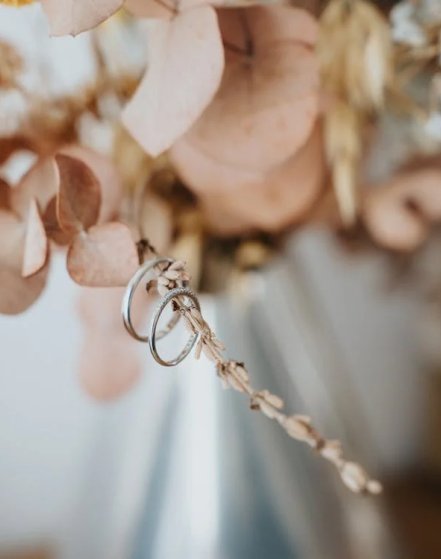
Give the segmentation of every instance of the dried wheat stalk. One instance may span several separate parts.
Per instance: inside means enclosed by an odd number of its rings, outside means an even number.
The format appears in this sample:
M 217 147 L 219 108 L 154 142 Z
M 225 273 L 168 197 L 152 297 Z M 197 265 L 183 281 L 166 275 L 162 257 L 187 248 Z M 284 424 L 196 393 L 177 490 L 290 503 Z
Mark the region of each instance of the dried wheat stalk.
M 18 7 L 26 5 L 31 3 L 35 1 L 33 0 L 0 0 L 0 4 L 4 4 L 8 6 Z
M 347 460 L 343 455 L 343 450 L 339 441 L 325 439 L 313 426 L 309 417 L 304 415 L 286 415 L 283 410 L 284 402 L 280 397 L 265 390 L 255 390 L 250 383 L 249 374 L 244 363 L 224 358 L 223 354 L 225 347 L 218 339 L 199 311 L 193 306 L 188 307 L 181 296 L 174 301 L 174 309 L 182 314 L 188 326 L 193 333 L 199 334 L 199 338 L 194 355 L 199 358 L 202 353 L 216 365 L 217 374 L 225 388 L 231 388 L 248 396 L 251 409 L 260 411 L 269 418 L 278 422 L 290 437 L 307 444 L 335 466 L 344 484 L 355 493 L 376 494 L 380 493 L 382 488 L 379 482 L 370 478 L 366 471 L 357 463 Z M 176 261 L 170 264 L 157 266 L 155 270 L 156 278 L 147 284 L 148 291 L 157 290 L 160 295 L 164 295 L 170 290 L 187 284 L 190 278 L 185 268 L 185 263 L 181 261 Z
M 332 170 L 333 184 L 343 223 L 348 227 L 354 224 L 357 214 L 357 195 L 356 188 L 358 169 L 362 153 L 362 142 L 361 133 L 368 119 L 380 112 L 384 106 L 386 89 L 392 85 L 392 48 L 388 23 L 376 7 L 368 0 L 331 0 L 324 10 L 320 20 L 320 31 L 318 49 L 323 86 L 328 97 L 324 121 L 326 154 Z

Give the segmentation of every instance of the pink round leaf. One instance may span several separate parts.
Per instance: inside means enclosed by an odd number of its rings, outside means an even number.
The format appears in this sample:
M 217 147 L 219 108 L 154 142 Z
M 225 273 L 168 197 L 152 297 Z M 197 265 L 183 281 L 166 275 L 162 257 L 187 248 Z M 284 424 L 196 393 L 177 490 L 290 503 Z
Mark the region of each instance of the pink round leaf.
M 187 131 L 211 101 L 220 83 L 224 65 L 223 47 L 215 11 L 211 6 L 202 6 L 179 14 L 170 21 L 156 20 L 151 22 L 149 38 L 150 59 L 147 72 L 135 94 L 123 112 L 123 123 L 131 134 L 148 153 L 154 156 L 158 155 L 170 147 L 174 141 Z
M 80 293 L 79 304 L 79 313 L 84 326 L 84 338 L 79 367 L 80 380 L 87 393 L 97 399 L 105 401 L 111 400 L 121 395 L 131 388 L 139 378 L 142 368 L 138 353 L 139 345 L 129 336 L 124 328 L 121 317 L 120 310 L 124 289 L 118 288 L 83 288 Z
M 192 128 L 180 141 L 191 145 L 194 151 L 199 151 L 204 158 L 213 160 L 213 165 L 229 167 L 231 172 L 247 173 L 261 178 L 273 168 L 283 163 L 305 144 L 311 133 L 319 114 L 319 76 L 317 60 L 311 47 L 315 37 L 316 23 L 305 11 L 285 6 L 257 7 L 244 10 L 225 10 L 219 14 L 227 56 L 226 66 L 221 85 L 212 102 Z M 187 175 L 195 175 L 189 164 L 185 170 Z M 225 184 L 225 188 L 234 188 L 234 182 Z M 180 166 L 184 169 L 185 163 L 180 162 Z
M 125 0 L 41 0 L 42 7 L 45 12 L 49 22 L 51 34 L 56 36 L 63 35 L 75 35 L 92 28 L 96 26 L 108 18 L 120 8 L 123 4 Z
M 79 365 L 80 382 L 87 393 L 94 398 L 101 401 L 109 401 L 121 396 L 134 386 L 139 379 L 142 371 L 141 363 L 137 351 L 136 342 L 130 338 L 128 334 L 121 337 L 111 333 L 90 331 L 86 330 Z
M 363 214 L 366 225 L 375 240 L 380 244 L 391 249 L 405 251 L 414 250 L 424 241 L 428 233 L 430 224 L 441 221 L 441 170 L 435 167 L 422 169 L 399 174 L 386 182 L 372 187 L 366 191 L 363 208 Z
M 169 3 L 165 0 L 125 0 L 124 6 L 129 12 L 138 17 L 154 19 L 172 19 L 176 12 L 171 2 Z
M 92 227 L 86 232 L 79 233 L 74 239 L 68 251 L 67 258 L 67 269 L 73 280 L 79 284 L 94 287 L 102 287 L 125 286 L 138 267 L 138 256 L 136 247 L 129 228 L 121 223 L 113 222 Z
M 191 152 L 191 146 L 180 145 L 179 162 L 186 161 L 191 169 L 198 169 L 197 190 L 200 203 L 210 228 L 218 235 L 233 235 L 262 230 L 273 233 L 277 233 L 302 220 L 317 200 L 324 186 L 326 173 L 323 154 L 321 133 L 317 128 L 306 144 L 294 155 L 263 178 L 253 178 L 232 169 L 213 164 L 212 160 L 204 159 L 200 152 Z M 235 185 L 235 189 L 223 187 L 230 184 Z M 184 180 L 187 176 L 182 173 Z

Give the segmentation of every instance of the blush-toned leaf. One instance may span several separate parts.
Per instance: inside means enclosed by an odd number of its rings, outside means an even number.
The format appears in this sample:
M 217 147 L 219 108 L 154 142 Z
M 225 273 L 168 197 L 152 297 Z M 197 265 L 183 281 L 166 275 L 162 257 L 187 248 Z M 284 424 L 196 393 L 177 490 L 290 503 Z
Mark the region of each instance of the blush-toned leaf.
M 276 42 L 294 42 L 314 48 L 318 38 L 318 25 L 316 20 L 309 11 L 303 9 L 281 4 L 272 6 L 254 5 L 251 1 L 247 3 L 250 7 L 246 10 L 224 10 L 220 12 L 220 22 L 223 38 L 227 41 L 226 48 L 229 55 L 234 55 L 234 52 L 229 50 L 229 45 L 233 44 L 241 50 L 249 49 L 251 56 L 258 51 L 264 50 Z M 223 0 L 219 0 L 217 6 L 229 5 L 233 8 L 234 0 L 229 4 Z M 194 0 L 181 0 L 185 3 Z
M 97 178 L 100 186 L 101 198 L 101 204 L 99 210 L 98 222 L 106 222 L 115 218 L 120 208 L 123 192 L 122 179 L 112 160 L 91 149 L 78 145 L 70 145 L 62 148 L 59 153 L 67 155 L 80 160 L 86 164 Z
M 96 223 L 98 219 L 101 199 L 100 190 L 100 186 L 97 178 L 90 169 L 83 161 L 65 154 L 58 154 L 55 159 L 58 166 L 60 178 L 57 200 L 57 214 L 58 222 L 62 230 L 68 233 L 75 233 L 87 229 Z
M 133 387 L 139 379 L 142 371 L 142 367 L 137 351 L 136 342 L 130 338 L 128 334 L 123 337 L 112 335 L 104 335 L 91 331 L 85 336 L 80 356 L 79 371 L 81 385 L 90 396 L 101 401 L 109 401 L 121 396 Z
M 77 308 L 78 314 L 83 324 L 89 329 L 104 330 L 108 330 L 122 334 L 126 331 L 121 319 L 120 308 L 125 289 L 120 287 L 109 288 L 83 287 L 79 292 L 79 296 L 77 302 Z
M 180 13 L 170 21 L 158 20 L 151 22 L 149 39 L 150 55 L 148 70 L 133 98 L 126 107 L 123 113 L 123 121 L 128 130 L 148 153 L 155 156 L 169 148 L 176 139 L 188 130 L 207 106 L 219 86 L 224 65 L 223 47 L 215 11 L 211 6 L 202 6 Z
M 24 248 L 22 272 L 22 277 L 28 277 L 40 271 L 46 265 L 48 254 L 48 241 L 43 223 L 36 201 L 32 199 L 30 204 L 26 228 L 24 243 Z
M 92 227 L 86 232 L 79 233 L 74 239 L 68 251 L 67 260 L 67 270 L 74 281 L 81 285 L 100 287 L 125 286 L 138 267 L 138 257 L 137 250 L 130 231 L 128 227 L 120 223 L 115 222 Z
M 317 26 L 313 18 L 303 10 L 285 6 L 263 7 L 259 6 L 245 10 L 227 10 L 220 12 L 220 21 L 227 53 L 226 65 L 221 85 L 213 100 L 193 127 L 180 141 L 190 145 L 193 151 L 199 151 L 204 159 L 212 159 L 212 163 L 259 178 L 284 162 L 306 143 L 316 122 L 319 111 L 319 74 L 317 61 L 312 48 Z M 183 170 L 186 163 L 179 161 L 180 166 Z
M 28 278 L 22 278 L 22 267 L 24 251 L 25 227 L 16 215 L 8 211 L 0 210 L 0 314 L 18 314 L 24 311 L 35 302 L 45 287 L 48 266 L 44 266 L 39 272 Z
M 197 195 L 209 226 L 218 235 L 233 235 L 260 230 L 274 233 L 302 220 L 318 198 L 325 184 L 326 172 L 321 134 L 318 127 L 303 147 L 283 164 L 275 168 L 265 176 L 242 171 L 214 160 L 199 150 L 195 150 L 191 144 L 183 141 L 178 143 L 172 151 L 173 161 L 183 181 L 191 187 Z
M 126 286 L 122 287 L 107 287 L 103 288 L 91 287 L 82 287 L 80 291 L 80 296 L 78 300 L 78 313 L 82 321 L 88 328 L 102 331 L 106 330 L 122 336 L 128 336 L 121 317 L 121 304 L 124 294 Z M 155 297 L 148 293 L 147 290 L 140 288 L 135 290 L 132 302 L 132 321 L 137 331 L 147 333 L 151 307 L 156 301 Z
M 177 13 L 173 5 L 168 5 L 167 0 L 125 0 L 124 7 L 135 16 L 143 18 L 160 19 L 171 19 Z
M 125 289 L 118 288 L 83 288 L 80 293 L 79 304 L 79 313 L 84 327 L 83 348 L 81 352 L 79 367 L 80 382 L 88 394 L 96 399 L 107 401 L 120 396 L 132 387 L 139 378 L 142 368 L 139 356 L 139 346 L 127 333 L 123 325 L 120 312 L 121 303 Z M 140 293 L 144 290 L 136 290 Z M 138 308 L 137 303 L 134 310 Z
M 424 241 L 428 233 L 430 224 L 441 221 L 441 169 L 432 167 L 400 174 L 385 183 L 370 188 L 366 193 L 363 208 L 364 221 L 371 234 L 378 243 L 390 249 L 406 251 L 414 250 Z
M 93 28 L 108 18 L 120 8 L 123 4 L 124 0 L 40 0 L 49 22 L 51 34 L 56 36 L 63 35 L 76 35 L 86 30 Z
M 161 19 L 171 19 L 179 12 L 181 12 L 205 5 L 210 5 L 219 8 L 231 8 L 248 7 L 261 4 L 265 2 L 269 4 L 276 3 L 277 0 L 184 0 L 179 0 L 175 1 L 169 0 L 126 0 L 124 6 L 129 12 L 138 17 L 144 18 Z

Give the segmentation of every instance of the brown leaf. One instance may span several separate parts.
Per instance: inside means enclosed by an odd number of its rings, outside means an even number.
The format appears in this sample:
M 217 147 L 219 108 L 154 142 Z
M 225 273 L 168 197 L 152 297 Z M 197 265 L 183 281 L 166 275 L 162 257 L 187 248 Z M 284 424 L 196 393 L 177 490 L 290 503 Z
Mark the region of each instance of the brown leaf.
M 24 250 L 22 272 L 22 277 L 28 277 L 33 275 L 42 269 L 46 265 L 48 254 L 48 241 L 40 213 L 36 201 L 33 199 L 30 204 L 27 223 L 26 224 L 26 232 L 24 242 Z
M 97 178 L 86 164 L 82 161 L 73 157 L 63 154 L 58 154 L 55 159 L 58 166 L 60 176 L 59 189 L 56 207 L 58 222 L 62 230 L 68 233 L 76 233 L 88 228 L 96 224 L 99 215 L 101 198 L 100 191 L 100 186 Z
M 136 247 L 129 228 L 121 223 L 115 222 L 92 227 L 87 232 L 82 232 L 77 235 L 70 246 L 67 257 L 67 269 L 73 280 L 81 285 L 100 287 L 125 286 L 138 267 L 138 256 Z
M 136 93 L 123 112 L 123 121 L 127 129 L 148 153 L 155 156 L 168 149 L 177 138 L 187 131 L 210 102 L 218 87 L 221 79 L 224 63 L 223 47 L 215 11 L 211 6 L 201 6 L 179 14 L 170 21 L 162 20 L 155 20 L 151 22 L 149 38 L 149 67 Z
M 57 198 L 53 197 L 47 206 L 46 210 L 42 217 L 43 222 L 46 233 L 49 239 L 53 240 L 56 243 L 63 246 L 69 244 L 72 240 L 75 235 L 71 233 L 67 233 L 61 229 L 58 220 L 56 208 L 57 206 Z
M 31 143 L 29 139 L 22 136 L 7 136 L 0 138 L 0 165 L 6 163 L 11 156 L 16 152 L 22 150 L 28 150 L 32 148 Z
M 11 193 L 10 187 L 7 182 L 0 178 L 0 209 L 10 209 L 10 191 Z
M 100 186 L 101 198 L 101 203 L 99 213 L 98 222 L 106 222 L 115 218 L 119 210 L 123 192 L 123 187 L 120 175 L 116 167 L 111 158 L 102 155 L 91 149 L 78 145 L 73 144 L 62 148 L 59 153 L 67 155 L 80 160 L 88 166 L 98 180 Z
M 18 216 L 11 211 L 0 209 L 0 226 L 1 252 L 3 257 L 2 262 L 13 262 L 15 259 L 15 253 L 14 248 L 20 245 L 24 238 L 24 228 Z

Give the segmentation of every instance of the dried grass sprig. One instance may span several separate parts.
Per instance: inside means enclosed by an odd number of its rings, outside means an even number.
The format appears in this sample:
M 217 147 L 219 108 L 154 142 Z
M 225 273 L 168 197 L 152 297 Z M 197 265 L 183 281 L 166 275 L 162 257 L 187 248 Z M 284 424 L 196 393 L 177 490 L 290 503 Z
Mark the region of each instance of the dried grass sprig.
M 6 42 L 0 40 L 0 88 L 4 89 L 19 88 L 18 81 L 18 75 L 23 70 L 24 62 L 22 57 L 15 48 Z
M 251 386 L 249 372 L 244 363 L 225 358 L 223 354 L 225 347 L 218 339 L 198 309 L 194 306 L 187 306 L 183 298 L 179 297 L 174 302 L 174 310 L 179 311 L 185 320 L 189 329 L 200 337 L 194 354 L 198 359 L 203 352 L 207 358 L 215 363 L 217 374 L 225 388 L 231 388 L 249 397 L 250 408 L 260 412 L 270 419 L 275 420 L 286 432 L 291 438 L 305 443 L 326 460 L 335 466 L 344 484 L 355 493 L 376 494 L 382 492 L 382 486 L 378 481 L 371 479 L 362 466 L 345 458 L 342 447 L 339 441 L 325 439 L 312 424 L 309 416 L 297 414 L 291 415 L 284 414 L 284 401 L 278 396 L 265 389 L 257 390 Z M 156 267 L 156 279 L 151 281 L 146 287 L 150 291 L 156 288 L 162 295 L 169 290 L 185 285 L 189 281 L 189 276 L 182 261 L 175 261 L 174 263 Z
M 361 133 L 368 119 L 380 112 L 384 107 L 387 89 L 393 86 L 393 54 L 388 23 L 379 10 L 368 0 L 331 0 L 323 12 L 320 22 L 320 32 L 317 51 L 320 62 L 322 80 L 325 91 L 329 97 L 329 105 L 324 117 L 325 125 L 325 148 L 327 157 L 332 169 L 333 184 L 344 225 L 350 226 L 355 222 L 357 215 L 357 201 L 356 184 L 362 146 Z

